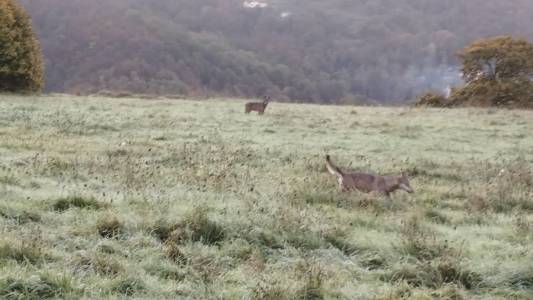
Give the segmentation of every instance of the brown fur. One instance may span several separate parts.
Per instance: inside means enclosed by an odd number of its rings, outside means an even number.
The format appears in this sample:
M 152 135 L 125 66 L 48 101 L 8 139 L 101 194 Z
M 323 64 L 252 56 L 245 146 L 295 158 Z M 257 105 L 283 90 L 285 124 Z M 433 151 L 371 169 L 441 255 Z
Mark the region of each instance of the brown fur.
M 329 154 L 326 157 L 326 164 L 328 171 L 332 174 L 337 176 L 340 190 L 344 192 L 356 189 L 363 192 L 372 192 L 374 191 L 388 196 L 397 189 L 402 189 L 409 193 L 413 193 L 414 191 L 411 187 L 407 176 L 404 172 L 399 176 L 385 176 L 363 173 L 344 173 L 332 163 Z
M 264 96 L 263 98 L 263 102 L 249 102 L 245 104 L 245 113 L 249 113 L 252 111 L 257 111 L 259 115 L 265 114 L 264 113 L 264 112 L 271 98 L 268 96 Z

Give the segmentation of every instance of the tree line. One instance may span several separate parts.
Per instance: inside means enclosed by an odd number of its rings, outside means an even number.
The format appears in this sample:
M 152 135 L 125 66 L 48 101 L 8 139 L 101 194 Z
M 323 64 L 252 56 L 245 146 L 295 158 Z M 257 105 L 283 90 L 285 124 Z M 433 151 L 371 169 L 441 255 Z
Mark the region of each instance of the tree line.
M 445 1 L 437 0 L 414 1 L 406 0 L 332 0 L 327 2 L 318 0 L 265 0 L 266 7 L 245 7 L 242 1 L 218 0 L 160 0 L 148 1 L 136 0 L 94 1 L 74 0 L 21 0 L 32 17 L 43 48 L 46 62 L 46 90 L 76 93 L 94 93 L 105 90 L 150 94 L 220 95 L 246 97 L 257 97 L 267 94 L 278 100 L 324 103 L 358 103 L 365 102 L 398 103 L 414 98 L 419 92 L 431 89 L 442 90 L 448 85 L 459 83 L 460 64 L 454 53 L 479 37 L 508 33 L 533 38 L 533 3 L 527 0 L 502 1 L 496 0 Z

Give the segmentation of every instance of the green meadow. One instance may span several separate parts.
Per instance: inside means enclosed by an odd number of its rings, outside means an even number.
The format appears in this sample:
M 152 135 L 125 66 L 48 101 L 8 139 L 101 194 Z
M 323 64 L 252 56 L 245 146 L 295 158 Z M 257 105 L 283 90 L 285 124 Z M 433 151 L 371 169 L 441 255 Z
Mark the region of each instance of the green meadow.
M 191 100 L 108 98 L 55 95 L 37 97 L 1 95 L 0 104 L 0 298 L 13 299 L 65 298 L 70 299 L 431 299 L 533 299 L 533 111 L 489 109 L 443 109 L 335 106 L 271 103 L 264 115 L 244 114 L 244 101 L 232 99 Z M 329 153 L 341 169 L 388 174 L 408 172 L 415 194 L 397 191 L 390 199 L 375 194 L 339 193 L 336 179 L 325 170 L 325 155 Z

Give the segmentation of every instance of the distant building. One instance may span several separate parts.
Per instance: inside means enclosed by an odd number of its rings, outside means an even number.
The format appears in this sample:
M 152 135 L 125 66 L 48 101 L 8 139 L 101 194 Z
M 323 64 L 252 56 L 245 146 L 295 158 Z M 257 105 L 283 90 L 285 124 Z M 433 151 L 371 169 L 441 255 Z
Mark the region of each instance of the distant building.
M 256 1 L 246 1 L 243 3 L 243 7 L 248 8 L 266 8 L 268 5 L 268 3 Z
M 282 19 L 290 17 L 292 14 L 289 12 L 285 12 L 287 11 L 283 12 L 280 14 L 280 16 Z

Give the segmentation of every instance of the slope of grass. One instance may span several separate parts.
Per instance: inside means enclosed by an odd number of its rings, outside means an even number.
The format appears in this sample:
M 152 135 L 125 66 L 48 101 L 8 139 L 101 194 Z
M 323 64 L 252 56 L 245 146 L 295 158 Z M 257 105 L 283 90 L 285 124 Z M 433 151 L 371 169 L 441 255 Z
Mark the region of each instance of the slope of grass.
M 0 296 L 8 298 L 117 298 L 274 299 L 531 299 L 533 288 L 533 171 L 532 112 L 485 109 L 459 109 L 455 110 L 316 106 L 273 103 L 264 116 L 244 115 L 241 101 L 187 101 L 87 98 L 56 95 L 41 97 L 0 96 L 0 249 Z M 324 157 L 327 152 L 343 168 L 384 173 L 409 172 L 416 194 L 395 193 L 391 201 L 372 194 L 340 194 L 335 179 L 325 171 Z

